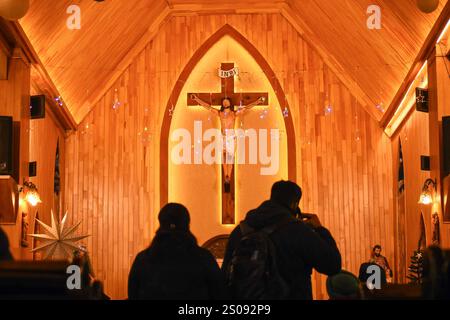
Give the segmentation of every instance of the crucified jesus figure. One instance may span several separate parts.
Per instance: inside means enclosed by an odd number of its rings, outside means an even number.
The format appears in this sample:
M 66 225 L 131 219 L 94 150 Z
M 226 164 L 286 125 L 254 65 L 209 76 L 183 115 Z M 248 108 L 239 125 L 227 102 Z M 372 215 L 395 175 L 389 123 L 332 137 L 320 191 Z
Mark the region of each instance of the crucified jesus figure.
M 191 99 L 196 101 L 201 106 L 220 118 L 221 126 L 221 131 L 223 138 L 223 168 L 225 176 L 225 192 L 230 193 L 230 179 L 234 163 L 236 141 L 234 131 L 237 117 L 242 115 L 247 111 L 252 108 L 265 102 L 265 98 L 261 97 L 246 106 L 240 106 L 237 111 L 230 98 L 223 98 L 221 102 L 221 106 L 220 110 L 214 108 L 208 103 L 200 99 L 196 94 L 192 94 Z

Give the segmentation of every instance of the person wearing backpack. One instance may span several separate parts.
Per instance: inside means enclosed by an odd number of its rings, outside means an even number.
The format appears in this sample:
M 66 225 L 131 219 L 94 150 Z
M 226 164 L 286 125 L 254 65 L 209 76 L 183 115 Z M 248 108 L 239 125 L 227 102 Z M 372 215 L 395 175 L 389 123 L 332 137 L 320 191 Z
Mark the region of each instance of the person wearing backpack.
M 341 255 L 333 238 L 328 230 L 322 226 L 317 216 L 310 214 L 302 214 L 298 207 L 302 194 L 301 188 L 295 183 L 288 181 L 280 181 L 273 184 L 270 200 L 264 202 L 257 208 L 249 212 L 244 220 L 232 232 L 228 242 L 222 267 L 227 279 L 227 284 L 234 299 L 243 300 L 312 300 L 311 274 L 313 268 L 323 274 L 331 276 L 341 272 Z
M 197 246 L 197 240 L 189 229 L 190 219 L 188 210 L 182 204 L 170 203 L 162 208 L 158 217 L 160 226 L 149 248 L 139 253 L 135 259 L 129 274 L 128 291 L 128 299 L 133 300 L 221 300 L 229 298 L 224 276 L 212 254 L 207 250 Z

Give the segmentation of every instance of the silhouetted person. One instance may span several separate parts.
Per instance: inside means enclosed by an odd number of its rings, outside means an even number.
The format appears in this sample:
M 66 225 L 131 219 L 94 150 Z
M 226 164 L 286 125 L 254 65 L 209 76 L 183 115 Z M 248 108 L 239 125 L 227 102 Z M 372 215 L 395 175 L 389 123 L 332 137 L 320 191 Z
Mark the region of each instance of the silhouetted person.
M 303 299 L 308 300 L 312 299 L 311 274 L 314 267 L 318 272 L 328 275 L 333 275 L 341 271 L 341 256 L 334 240 L 329 231 L 321 225 L 317 215 L 302 215 L 302 220 L 296 219 L 295 215 L 299 213 L 298 207 L 302 194 L 301 188 L 295 183 L 288 181 L 279 181 L 273 185 L 270 200 L 264 202 L 256 209 L 249 212 L 243 222 L 233 230 L 228 243 L 222 268 L 227 274 L 227 278 L 230 279 L 232 260 L 239 250 L 244 229 L 250 227 L 255 230 L 262 230 L 275 225 L 280 226 L 268 235 L 275 248 L 275 258 L 279 274 L 288 287 L 287 292 L 283 292 L 284 296 L 274 297 L 280 299 Z M 235 296 L 237 290 L 233 290 Z
M 13 260 L 13 258 L 9 248 L 9 242 L 6 234 L 0 227 L 0 262 L 5 261 L 9 261 Z
M 224 277 L 214 257 L 209 251 L 198 246 L 196 239 L 189 229 L 190 219 L 188 211 L 183 205 L 171 203 L 163 207 L 159 214 L 160 227 L 155 236 L 149 248 L 139 253 L 134 261 L 129 275 L 128 292 L 128 299 L 166 300 L 197 300 L 224 299 L 228 298 Z
M 359 281 L 357 277 L 348 271 L 342 270 L 341 272 L 335 275 L 328 277 L 326 282 L 327 290 L 330 300 L 357 300 L 361 298 L 360 294 Z

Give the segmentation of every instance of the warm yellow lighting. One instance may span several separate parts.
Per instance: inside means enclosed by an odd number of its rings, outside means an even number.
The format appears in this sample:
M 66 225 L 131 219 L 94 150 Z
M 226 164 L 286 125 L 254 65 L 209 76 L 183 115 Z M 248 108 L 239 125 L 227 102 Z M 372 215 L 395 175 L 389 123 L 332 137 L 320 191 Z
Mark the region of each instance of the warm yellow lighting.
M 413 82 L 411 83 L 402 100 L 398 106 L 394 114 L 385 129 L 385 133 L 390 137 L 392 137 L 408 114 L 414 108 L 416 96 L 415 95 L 415 90 L 412 90 L 416 87 L 427 88 L 428 86 L 428 76 L 427 61 L 425 61 Z
M 415 97 L 413 88 L 416 87 L 427 88 L 428 84 L 427 61 L 425 61 L 415 79 L 411 84 L 406 92 L 401 102 L 398 106 L 394 115 L 388 124 L 385 129 L 386 134 L 390 137 L 392 137 L 409 113 L 413 109 L 415 105 Z M 446 26 L 440 35 L 437 41 L 438 45 L 441 42 L 447 33 L 450 26 L 450 19 L 449 19 Z M 421 81 L 420 79 L 425 79 Z
M 279 101 L 265 73 L 248 51 L 230 36 L 225 36 L 210 49 L 197 64 L 190 74 L 177 100 L 172 102 L 174 106 L 171 115 L 171 122 L 169 134 L 166 138 L 168 142 L 168 201 L 183 203 L 188 207 L 191 213 L 191 227 L 193 232 L 198 238 L 200 242 L 205 241 L 218 234 L 229 233 L 245 216 L 247 212 L 257 206 L 266 199 L 267 193 L 273 182 L 287 178 L 288 174 L 288 154 L 286 129 L 282 112 L 286 101 Z M 225 61 L 232 62 L 241 70 L 241 81 L 235 80 L 235 92 L 269 92 L 270 110 L 264 120 L 259 117 L 263 106 L 257 107 L 246 115 L 244 122 L 237 122 L 237 128 L 258 130 L 276 128 L 280 129 L 280 147 L 279 172 L 274 176 L 260 176 L 260 168 L 266 165 L 249 163 L 249 138 L 245 139 L 246 164 L 235 165 L 234 169 L 235 187 L 235 224 L 222 225 L 222 164 L 177 165 L 171 159 L 171 152 L 178 142 L 171 139 L 174 130 L 181 128 L 188 129 L 193 139 L 191 145 L 195 147 L 198 143 L 194 136 L 193 125 L 195 121 L 203 121 L 203 133 L 210 129 L 220 128 L 220 120 L 200 106 L 187 107 L 187 98 L 188 93 L 200 92 L 213 93 L 221 91 L 221 82 L 216 72 L 210 72 Z M 208 142 L 204 141 L 201 146 L 203 151 Z M 268 147 L 270 151 L 272 146 L 269 135 Z M 196 154 L 193 147 L 190 160 Z M 219 105 L 212 108 L 218 109 Z M 240 158 L 235 157 L 235 162 Z
M 411 93 L 411 89 L 412 90 L 416 80 L 421 76 L 427 66 L 427 62 L 429 61 L 425 61 L 418 73 L 416 77 L 414 82 L 412 83 L 411 84 L 408 89 L 406 94 L 402 100 L 403 101 L 399 104 L 402 105 L 407 101 L 408 97 Z
M 444 29 L 440 35 L 437 41 L 437 45 L 438 44 L 442 41 L 443 38 L 446 34 L 450 26 L 450 19 L 449 19 Z
M 26 200 L 32 207 L 36 207 L 38 204 L 42 202 L 39 195 L 36 191 L 28 191 L 26 195 Z
M 423 192 L 420 196 L 420 198 L 419 203 L 425 205 L 429 205 L 433 203 L 432 195 L 431 194 L 427 192 Z
M 33 183 L 25 180 L 23 186 L 20 187 L 19 192 L 22 192 L 24 195 L 24 199 L 33 207 L 37 206 L 40 203 L 42 203 L 37 188 Z
M 424 184 L 419 200 L 419 204 L 428 205 L 432 204 L 434 200 L 433 201 L 433 196 L 431 191 L 430 188 L 430 186 L 432 190 L 436 188 L 436 183 L 435 181 L 431 179 L 427 179 Z

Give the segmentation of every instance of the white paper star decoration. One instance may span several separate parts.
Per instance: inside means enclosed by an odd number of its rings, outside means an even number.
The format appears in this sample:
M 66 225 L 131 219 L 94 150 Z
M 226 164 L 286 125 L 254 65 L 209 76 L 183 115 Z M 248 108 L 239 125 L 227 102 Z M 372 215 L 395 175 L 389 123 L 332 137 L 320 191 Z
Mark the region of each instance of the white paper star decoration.
M 51 214 L 52 222 L 51 227 L 42 222 L 37 219 L 36 220 L 45 230 L 47 234 L 31 234 L 29 235 L 41 241 L 43 244 L 33 249 L 32 252 L 43 251 L 44 253 L 43 259 L 72 259 L 74 251 L 79 250 L 83 251 L 80 247 L 76 245 L 78 241 L 88 237 L 89 235 L 78 236 L 74 234 L 81 223 L 80 222 L 72 226 L 66 226 L 67 211 L 66 213 L 60 222 L 56 220 L 52 210 Z

